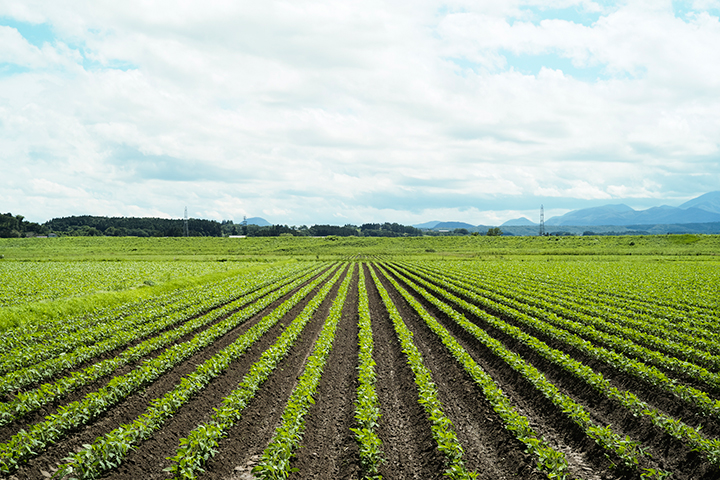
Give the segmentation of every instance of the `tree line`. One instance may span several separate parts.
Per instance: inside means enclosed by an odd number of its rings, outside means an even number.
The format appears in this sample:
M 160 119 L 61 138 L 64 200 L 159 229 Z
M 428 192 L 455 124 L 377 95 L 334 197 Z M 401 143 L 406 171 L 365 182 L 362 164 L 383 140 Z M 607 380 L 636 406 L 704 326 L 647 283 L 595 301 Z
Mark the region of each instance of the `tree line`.
M 45 235 L 49 233 L 49 229 L 43 225 L 33 222 L 24 221 L 24 216 L 20 215 L 14 215 L 11 213 L 6 213 L 4 214 L 0 214 L 0 238 L 15 238 L 27 236 Z
M 85 215 L 54 218 L 42 224 L 25 221 L 23 215 L 0 214 L 0 238 L 13 238 L 54 234 L 64 236 L 124 236 L 147 237 L 177 237 L 184 236 L 184 220 L 146 217 L 110 217 Z M 264 226 L 237 224 L 229 220 L 221 221 L 190 218 L 188 222 L 188 236 L 216 236 L 243 235 L 251 237 L 288 236 L 335 236 L 339 237 L 356 236 L 382 236 L 386 237 L 409 236 L 419 236 L 424 233 L 419 229 L 395 223 L 369 223 L 359 226 L 347 224 L 343 226 L 329 225 L 297 226 L 278 225 Z
M 360 226 L 349 224 L 342 226 L 330 225 L 296 226 L 278 225 L 264 226 L 235 224 L 230 221 L 222 221 L 223 235 L 243 235 L 252 237 L 271 236 L 311 236 L 320 237 L 335 236 L 339 237 L 360 236 L 389 237 L 412 236 L 421 236 L 425 232 L 414 227 L 402 225 L 395 223 L 367 223 Z
M 25 221 L 23 215 L 0 214 L 0 238 L 12 238 L 51 235 L 70 236 L 123 236 L 146 237 L 179 237 L 185 235 L 183 219 L 170 219 L 147 217 L 109 217 L 84 215 L 55 218 L 42 224 Z M 252 237 L 301 236 L 318 237 L 347 237 L 351 236 L 364 237 L 400 237 L 430 235 L 470 235 L 466 229 L 456 229 L 452 232 L 425 231 L 414 227 L 395 223 L 366 223 L 359 226 L 350 224 L 342 226 L 332 225 L 293 226 L 281 225 L 259 226 L 255 225 L 237 224 L 230 220 L 219 221 L 190 218 L 188 222 L 188 236 L 211 236 L 215 237 L 237 235 Z M 487 235 L 502 235 L 499 228 L 488 231 Z

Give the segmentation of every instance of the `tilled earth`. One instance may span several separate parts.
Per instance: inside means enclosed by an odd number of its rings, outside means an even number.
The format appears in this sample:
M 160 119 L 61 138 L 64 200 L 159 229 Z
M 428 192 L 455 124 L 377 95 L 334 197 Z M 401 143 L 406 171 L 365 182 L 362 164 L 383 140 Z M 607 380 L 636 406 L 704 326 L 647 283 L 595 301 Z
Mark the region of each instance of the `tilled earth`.
M 481 390 L 386 278 L 380 275 L 384 286 L 398 308 L 435 380 L 439 397 L 465 451 L 464 464 L 484 480 L 548 478 L 535 468 L 535 460 L 504 426 Z M 359 479 L 361 474 L 358 446 L 354 436 L 358 356 L 358 279 L 355 271 L 331 352 L 307 420 L 302 442 L 293 460 L 291 479 Z M 370 276 L 369 265 L 364 265 L 373 331 L 378 397 L 382 414 L 377 431 L 382 443 L 384 461 L 380 470 L 384 479 L 444 479 L 444 461 L 432 436 L 430 422 L 418 399 L 414 376 L 401 349 L 391 321 Z M 589 480 L 640 479 L 641 470 L 626 470 L 613 466 L 613 460 L 548 400 L 538 393 L 531 384 L 425 300 L 414 295 L 494 380 L 517 408 L 550 445 L 566 454 L 573 477 Z M 252 471 L 274 434 L 286 404 L 319 335 L 339 287 L 341 278 L 314 315 L 291 350 L 245 409 L 241 418 L 220 443 L 218 452 L 207 464 L 201 478 L 229 480 L 253 480 Z M 166 470 L 180 442 L 200 423 L 206 422 L 263 353 L 308 303 L 312 294 L 299 303 L 241 357 L 168 420 L 158 432 L 132 450 L 121 466 L 103 476 L 109 479 L 170 479 Z M 588 409 L 598 424 L 611 425 L 620 433 L 644 442 L 653 458 L 645 467 L 673 470 L 672 479 L 720 479 L 720 472 L 702 459 L 700 455 L 643 420 L 633 417 L 609 400 L 601 398 L 522 345 L 487 326 L 468 314 L 469 318 L 542 371 L 558 388 Z M 293 293 L 291 292 L 199 353 L 176 366 L 151 385 L 110 409 L 107 413 L 36 455 L 7 478 L 15 480 L 34 480 L 50 476 L 69 454 L 121 425 L 130 423 L 145 411 L 151 401 L 173 389 L 184 375 L 231 343 Z M 0 442 L 7 442 L 13 434 L 55 412 L 60 405 L 77 400 L 107 383 L 112 375 L 69 395 L 63 400 L 0 429 Z M 644 398 L 653 398 L 653 389 L 630 381 L 568 349 L 568 353 L 601 372 L 619 386 L 631 387 Z M 670 399 L 655 395 L 659 405 L 672 412 L 681 408 Z M 717 421 L 707 420 L 707 429 L 715 435 L 720 431 Z M 140 362 L 115 373 L 124 374 Z

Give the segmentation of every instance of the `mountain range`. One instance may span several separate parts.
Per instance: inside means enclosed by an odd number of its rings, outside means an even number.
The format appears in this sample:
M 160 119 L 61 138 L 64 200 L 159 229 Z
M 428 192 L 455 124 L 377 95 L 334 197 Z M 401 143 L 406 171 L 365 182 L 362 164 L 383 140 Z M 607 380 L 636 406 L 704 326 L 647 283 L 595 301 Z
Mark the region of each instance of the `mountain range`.
M 658 233 L 666 231 L 673 232 L 678 229 L 668 228 L 660 229 L 651 227 L 679 225 L 696 225 L 692 228 L 708 233 L 701 224 L 720 223 L 720 190 L 701 195 L 682 204 L 678 207 L 664 205 L 643 210 L 636 210 L 624 204 L 611 204 L 571 211 L 561 216 L 555 216 L 545 221 L 545 225 L 553 230 L 560 228 L 567 231 L 566 227 L 625 227 L 619 230 L 640 230 Z M 483 231 L 490 227 L 483 225 L 473 225 L 468 223 L 455 221 L 432 221 L 414 225 L 417 228 L 431 230 L 451 230 L 462 228 L 472 231 Z M 501 226 L 506 228 L 508 232 L 517 230 L 516 234 L 526 235 L 534 232 L 538 224 L 525 217 L 505 221 Z M 247 218 L 247 223 L 252 225 L 269 226 L 271 223 L 260 217 Z
M 701 224 L 720 223 L 720 191 L 713 191 L 690 200 L 677 207 L 664 205 L 643 210 L 636 210 L 624 204 L 614 204 L 575 210 L 561 216 L 555 216 L 545 221 L 546 226 L 558 231 L 558 227 L 625 227 L 619 230 L 642 230 L 660 232 L 675 232 L 677 228 L 649 228 L 654 226 L 693 225 L 692 229 L 699 229 L 705 231 Z M 433 221 L 413 226 L 418 228 L 436 230 L 462 228 L 479 231 L 489 228 L 483 224 L 475 226 L 461 222 L 447 222 Z M 508 232 L 517 230 L 516 234 L 532 234 L 528 228 L 537 227 L 539 224 L 523 217 L 506 221 L 500 226 L 506 228 Z
M 710 192 L 684 203 L 678 207 L 664 205 L 643 210 L 636 210 L 624 204 L 614 204 L 572 211 L 564 215 L 550 218 L 545 222 L 545 226 L 617 226 L 640 225 L 675 224 L 703 223 L 720 222 L 720 191 Z

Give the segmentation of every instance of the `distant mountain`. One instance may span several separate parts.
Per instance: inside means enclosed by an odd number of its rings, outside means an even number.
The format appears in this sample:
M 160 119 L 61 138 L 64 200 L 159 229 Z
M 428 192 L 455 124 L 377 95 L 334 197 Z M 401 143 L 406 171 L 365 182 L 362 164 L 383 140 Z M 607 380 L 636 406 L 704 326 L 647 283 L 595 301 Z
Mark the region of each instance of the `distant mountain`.
M 555 216 L 545 221 L 546 227 L 557 227 L 548 229 L 549 232 L 565 232 L 582 233 L 586 231 L 595 231 L 599 233 L 616 232 L 614 233 L 643 231 L 657 234 L 685 232 L 702 233 L 716 233 L 720 224 L 720 191 L 713 191 L 688 201 L 677 207 L 664 205 L 637 211 L 625 204 L 618 204 L 575 210 L 561 216 Z M 538 224 L 524 217 L 520 218 L 509 220 L 502 224 L 503 232 L 513 235 L 536 235 Z M 472 231 L 484 232 L 489 227 L 482 225 L 475 226 L 462 222 L 449 222 L 433 221 L 413 226 L 417 228 L 437 230 L 453 230 L 457 228 L 465 228 Z M 583 227 L 601 227 L 608 227 L 603 229 Z M 612 229 L 614 226 L 623 228 Z
M 271 226 L 272 224 L 266 220 L 260 217 L 252 217 L 246 219 L 248 225 L 265 226 Z
M 608 205 L 572 211 L 562 216 L 552 217 L 544 223 L 549 226 L 591 226 L 614 225 L 618 226 L 641 225 L 658 225 L 720 222 L 720 192 L 711 192 L 685 203 L 679 207 L 673 207 L 665 205 L 637 211 L 624 204 L 614 205 Z
M 467 223 L 461 222 L 439 222 L 431 229 L 436 230 L 452 230 L 460 228 L 470 229 L 475 228 L 475 226 Z
M 609 225 L 626 224 L 636 211 L 627 205 L 621 204 L 616 205 L 607 205 L 599 207 L 594 207 L 572 211 L 562 216 L 555 216 L 544 222 L 547 225 Z M 638 223 L 630 221 L 629 223 Z
M 439 221 L 429 221 L 431 222 L 427 222 L 420 224 L 413 225 L 413 227 L 421 229 L 432 229 L 441 222 Z
M 702 195 L 682 204 L 679 208 L 684 209 L 697 208 L 714 213 L 720 213 L 720 191 L 714 191 Z
M 533 222 L 525 217 L 519 217 L 521 218 L 509 220 L 503 223 L 501 226 L 537 226 L 538 224 L 534 222 Z

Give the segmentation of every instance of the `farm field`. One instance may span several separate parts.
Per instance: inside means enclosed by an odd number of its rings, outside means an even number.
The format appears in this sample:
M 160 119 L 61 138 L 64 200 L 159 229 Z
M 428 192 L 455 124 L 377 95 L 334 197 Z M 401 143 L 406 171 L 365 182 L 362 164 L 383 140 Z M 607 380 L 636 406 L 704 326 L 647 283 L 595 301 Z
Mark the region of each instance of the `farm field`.
M 689 255 L 673 261 L 607 258 L 588 260 L 545 256 L 474 260 L 452 258 L 367 256 L 332 260 L 295 261 L 244 268 L 83 315 L 60 317 L 0 332 L 0 477 L 9 479 L 66 478 L 350 479 L 365 478 L 406 479 L 474 478 L 487 479 L 720 479 L 720 343 L 718 339 L 718 261 Z
M 73 261 L 33 262 L 7 262 L 0 262 L 0 275 L 3 279 L 0 289 L 0 307 L 24 304 L 35 301 L 85 295 L 100 291 L 120 291 L 135 287 L 167 282 L 173 279 L 198 276 L 226 271 L 239 266 L 216 262 L 129 261 L 119 262 Z
M 291 257 L 304 260 L 331 260 L 358 255 L 374 255 L 482 258 L 493 256 L 541 255 L 600 256 L 616 255 L 627 256 L 697 256 L 701 259 L 720 255 L 720 235 L 684 235 L 631 236 L 501 237 L 476 236 L 383 238 L 379 237 L 261 237 L 247 238 L 191 237 L 156 238 L 118 237 L 75 237 L 0 239 L 0 256 L 13 261 L 143 260 L 236 261 L 274 261 Z

